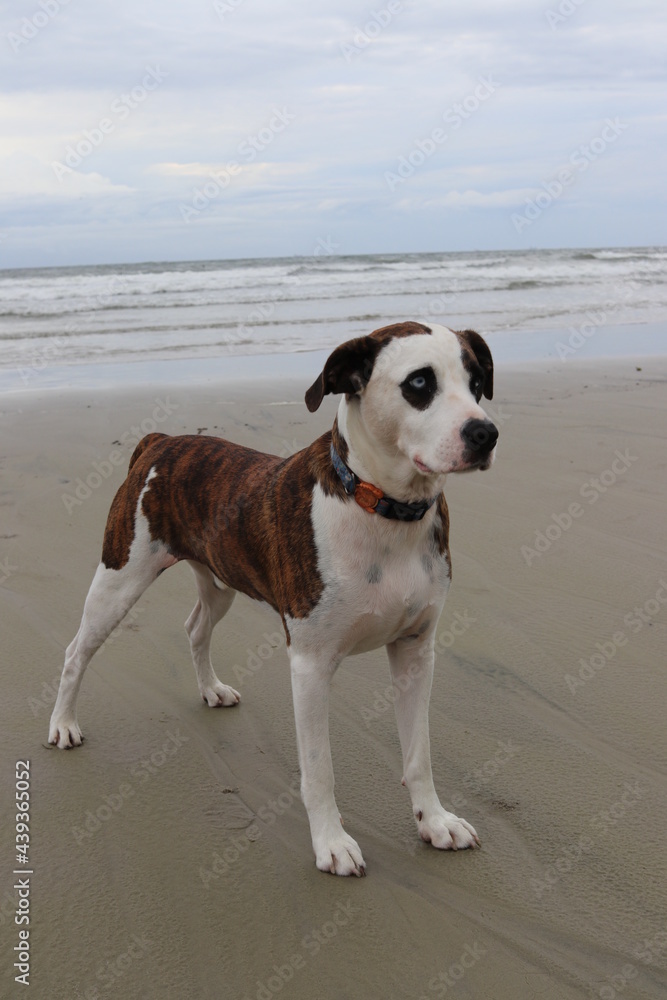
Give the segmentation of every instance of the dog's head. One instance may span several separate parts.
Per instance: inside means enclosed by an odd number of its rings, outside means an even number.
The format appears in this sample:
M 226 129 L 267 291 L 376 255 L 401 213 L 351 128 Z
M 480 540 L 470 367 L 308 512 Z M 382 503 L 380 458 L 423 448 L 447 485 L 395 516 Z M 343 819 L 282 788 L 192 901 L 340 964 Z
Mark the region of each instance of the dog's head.
M 493 362 L 489 348 L 481 336 L 473 331 L 454 332 L 443 326 L 406 322 L 386 327 L 341 345 L 329 357 L 321 374 L 306 393 L 306 404 L 311 412 L 316 410 L 327 393 L 345 393 L 349 418 L 368 438 L 368 445 L 378 447 L 387 455 L 411 464 L 412 472 L 428 477 L 491 467 L 498 431 L 480 405 L 482 397 L 491 399 L 493 394 Z

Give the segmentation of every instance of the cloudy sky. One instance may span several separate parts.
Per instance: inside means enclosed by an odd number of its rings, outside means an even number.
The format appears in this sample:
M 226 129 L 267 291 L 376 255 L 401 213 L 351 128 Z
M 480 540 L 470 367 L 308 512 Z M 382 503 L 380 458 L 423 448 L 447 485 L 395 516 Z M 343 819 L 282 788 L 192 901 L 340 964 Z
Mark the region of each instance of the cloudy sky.
M 295 0 L 10 0 L 0 18 L 3 75 L 0 140 L 0 267 L 311 254 L 321 246 L 340 254 L 541 247 L 646 245 L 665 243 L 665 158 L 667 5 L 658 0 Z

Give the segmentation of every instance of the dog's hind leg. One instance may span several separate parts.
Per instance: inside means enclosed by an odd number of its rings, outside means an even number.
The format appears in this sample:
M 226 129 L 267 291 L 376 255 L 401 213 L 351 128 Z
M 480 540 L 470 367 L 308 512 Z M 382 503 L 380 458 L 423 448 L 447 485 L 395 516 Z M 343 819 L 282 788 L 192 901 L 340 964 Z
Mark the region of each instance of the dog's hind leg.
M 107 524 L 103 560 L 98 566 L 86 599 L 80 627 L 75 637 L 66 650 L 65 661 L 56 701 L 50 721 L 49 742 L 65 749 L 80 745 L 83 737 L 77 721 L 76 708 L 77 699 L 84 673 L 93 656 L 143 593 L 162 571 L 178 561 L 165 544 L 151 539 L 147 521 L 141 510 L 141 500 L 150 479 L 149 475 L 146 485 L 139 496 L 133 521 L 133 538 L 118 568 L 113 568 L 104 562 L 115 562 L 108 554 L 114 550 L 115 534 L 119 531 L 111 514 Z
M 217 677 L 213 669 L 210 658 L 210 647 L 213 628 L 228 611 L 236 594 L 235 590 L 218 583 L 210 570 L 199 562 L 189 561 L 194 574 L 198 590 L 198 601 L 184 625 L 190 641 L 193 661 L 200 693 L 204 701 L 211 707 L 236 705 L 240 699 L 239 693 L 231 687 L 222 683 Z

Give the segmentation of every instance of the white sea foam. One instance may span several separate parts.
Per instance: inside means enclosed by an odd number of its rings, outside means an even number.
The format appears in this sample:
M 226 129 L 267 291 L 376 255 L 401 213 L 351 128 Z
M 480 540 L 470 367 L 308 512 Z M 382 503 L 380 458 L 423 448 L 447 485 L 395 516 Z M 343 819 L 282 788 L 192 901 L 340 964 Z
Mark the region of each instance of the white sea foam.
M 57 268 L 0 272 L 0 367 L 18 367 L 46 355 L 61 364 L 148 359 L 260 354 L 326 349 L 385 324 L 408 318 L 443 322 L 455 328 L 472 327 L 484 332 L 566 329 L 603 315 L 599 326 L 656 323 L 667 321 L 667 250 L 663 248 L 623 248 L 615 249 L 508 251 L 296 258 Z

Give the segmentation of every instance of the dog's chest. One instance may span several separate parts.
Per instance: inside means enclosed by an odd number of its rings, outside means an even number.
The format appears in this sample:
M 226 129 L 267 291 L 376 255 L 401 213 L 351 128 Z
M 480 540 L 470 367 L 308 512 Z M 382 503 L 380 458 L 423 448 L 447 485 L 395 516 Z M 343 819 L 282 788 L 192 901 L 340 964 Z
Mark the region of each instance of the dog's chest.
M 449 585 L 449 563 L 446 554 L 440 554 L 434 540 L 433 528 L 429 521 L 405 523 L 370 514 L 353 503 L 343 503 L 316 488 L 313 495 L 312 516 L 319 569 L 324 585 L 323 595 L 310 617 L 324 643 L 329 636 L 335 645 L 347 653 L 363 652 L 399 639 L 416 639 L 434 625 L 439 614 Z

